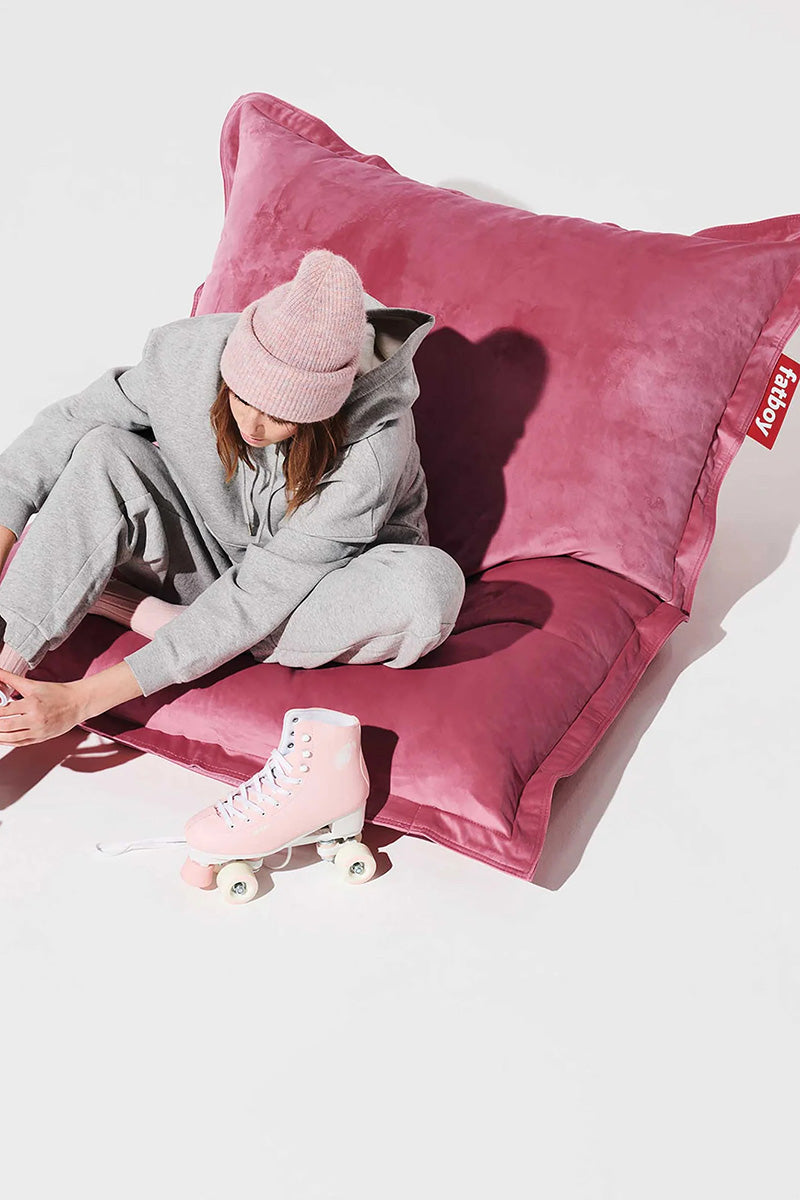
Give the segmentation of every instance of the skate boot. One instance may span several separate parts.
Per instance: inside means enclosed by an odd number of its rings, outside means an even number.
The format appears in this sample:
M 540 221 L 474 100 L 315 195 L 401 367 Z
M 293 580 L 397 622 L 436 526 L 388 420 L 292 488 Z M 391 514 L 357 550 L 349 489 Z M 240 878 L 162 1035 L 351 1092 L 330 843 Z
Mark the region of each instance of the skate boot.
M 218 802 L 199 811 L 184 825 L 188 856 L 180 872 L 185 882 L 204 889 L 216 885 L 229 903 L 246 903 L 258 893 L 256 871 L 262 867 L 264 858 L 284 849 L 289 851 L 281 867 L 288 863 L 293 846 L 316 843 L 320 858 L 332 861 L 343 878 L 350 883 L 364 883 L 375 873 L 375 858 L 360 841 L 370 784 L 361 746 L 361 724 L 356 716 L 327 708 L 291 708 L 285 713 L 280 744 L 270 754 L 263 768 Z

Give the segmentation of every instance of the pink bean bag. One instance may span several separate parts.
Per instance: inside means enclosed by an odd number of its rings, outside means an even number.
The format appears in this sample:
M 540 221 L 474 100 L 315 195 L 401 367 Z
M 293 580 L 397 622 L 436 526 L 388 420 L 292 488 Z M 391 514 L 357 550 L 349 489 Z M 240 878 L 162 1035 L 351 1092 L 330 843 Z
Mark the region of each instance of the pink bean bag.
M 431 540 L 452 554 L 467 575 L 467 592 L 457 626 L 444 644 L 407 669 L 337 664 L 307 670 L 260 663 L 245 654 L 204 678 L 135 700 L 85 723 L 85 727 L 234 786 L 257 770 L 278 740 L 283 714 L 291 706 L 328 706 L 359 715 L 372 787 L 366 816 L 375 824 L 420 835 L 521 878 L 532 879 L 542 849 L 555 784 L 584 763 L 671 632 L 689 617 L 695 587 L 713 537 L 718 488 L 746 434 L 772 446 L 800 370 L 800 214 L 684 235 L 624 229 L 618 225 L 522 210 L 418 182 L 397 172 L 384 158 L 356 151 L 317 117 L 271 95 L 250 93 L 235 101 L 220 135 L 226 217 L 210 272 L 195 294 L 192 314 L 236 310 L 294 274 L 304 252 L 326 246 L 354 262 L 368 293 L 387 305 L 416 307 L 436 314 L 437 324 L 414 357 L 421 390 L 413 412 L 430 495 L 427 510 Z M 116 663 L 143 642 L 140 636 L 93 614 L 31 674 L 36 679 L 72 679 Z

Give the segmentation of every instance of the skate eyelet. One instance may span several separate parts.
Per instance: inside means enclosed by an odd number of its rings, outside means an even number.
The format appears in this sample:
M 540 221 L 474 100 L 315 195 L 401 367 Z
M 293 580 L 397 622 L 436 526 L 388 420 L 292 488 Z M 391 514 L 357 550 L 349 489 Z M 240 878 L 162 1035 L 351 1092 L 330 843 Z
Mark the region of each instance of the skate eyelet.
M 291 723 L 296 723 L 299 719 L 300 718 L 296 716 L 291 719 Z
M 306 733 L 302 735 L 302 740 L 307 742 L 311 740 L 311 735 L 310 735 Z

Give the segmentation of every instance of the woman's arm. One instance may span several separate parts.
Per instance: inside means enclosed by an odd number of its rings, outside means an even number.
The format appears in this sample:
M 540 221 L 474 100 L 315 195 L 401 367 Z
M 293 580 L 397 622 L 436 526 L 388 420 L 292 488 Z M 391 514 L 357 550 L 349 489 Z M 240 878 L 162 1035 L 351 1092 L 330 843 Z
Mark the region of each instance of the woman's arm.
M 76 698 L 77 721 L 82 721 L 106 711 L 118 705 L 143 694 L 138 682 L 127 662 L 124 660 L 93 675 L 68 683 Z
M 123 661 L 86 679 L 60 683 L 32 679 L 0 668 L 0 679 L 7 689 L 18 692 L 21 698 L 9 701 L 0 711 L 0 744 L 18 747 L 33 744 L 56 737 L 72 729 L 81 722 L 142 693 L 127 664 Z
M 322 483 L 314 497 L 295 510 L 263 544 L 249 542 L 243 555 L 176 615 L 154 632 L 152 640 L 125 656 L 146 697 L 169 685 L 191 681 L 219 667 L 262 640 L 280 624 L 330 571 L 342 568 L 376 539 L 376 522 L 389 506 L 396 480 L 383 478 L 368 438 L 350 445 L 347 455 L 347 466 L 340 475 Z

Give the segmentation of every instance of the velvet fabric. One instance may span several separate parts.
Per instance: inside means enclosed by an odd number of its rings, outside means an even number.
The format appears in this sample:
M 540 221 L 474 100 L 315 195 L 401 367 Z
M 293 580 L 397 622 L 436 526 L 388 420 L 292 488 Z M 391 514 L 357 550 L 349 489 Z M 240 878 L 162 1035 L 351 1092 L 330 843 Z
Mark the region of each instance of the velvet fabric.
M 611 569 L 687 612 L 713 525 L 713 471 L 720 457 L 727 458 L 756 409 L 779 344 L 796 326 L 800 312 L 800 215 L 756 223 L 754 239 L 730 226 L 688 235 L 625 229 L 615 224 L 521 210 L 407 179 L 378 156 L 360 154 L 315 117 L 270 95 L 250 93 L 234 103 L 223 125 L 220 151 L 226 204 L 224 228 L 208 277 L 195 296 L 193 313 L 236 311 L 291 274 L 309 244 L 325 246 L 353 261 L 369 293 L 389 305 L 418 307 L 436 315 L 436 326 L 414 361 L 423 388 L 415 409 L 418 440 L 429 480 L 430 540 L 451 553 L 467 575 L 510 559 L 564 555 Z
M 210 272 L 195 293 L 191 314 L 237 311 L 292 275 L 307 249 L 324 245 L 354 263 L 368 291 L 386 305 L 417 307 L 436 315 L 436 326 L 414 358 L 421 389 L 415 408 L 417 437 L 427 478 L 430 539 L 455 557 L 468 579 L 458 623 L 445 643 L 403 671 L 339 663 L 302 671 L 241 656 L 198 681 L 134 700 L 83 725 L 231 784 L 247 779 L 277 743 L 286 707 L 323 705 L 358 714 L 372 787 L 366 815 L 373 823 L 418 834 L 522 878 L 532 879 L 541 853 L 555 784 L 586 760 L 671 632 L 688 617 L 697 580 L 712 541 L 719 488 L 759 405 L 781 351 L 800 322 L 800 214 L 683 235 L 639 230 L 490 203 L 402 176 L 382 156 L 359 153 L 316 117 L 269 94 L 249 93 L 235 102 L 222 125 L 221 154 L 226 216 Z M 31 674 L 41 678 L 76 678 L 114 664 L 142 642 L 139 636 L 92 615 Z

